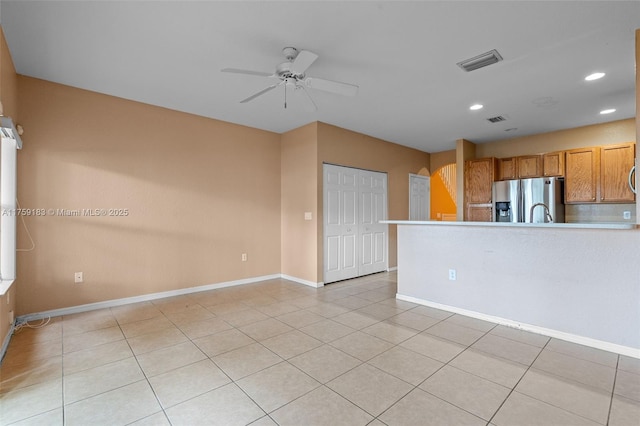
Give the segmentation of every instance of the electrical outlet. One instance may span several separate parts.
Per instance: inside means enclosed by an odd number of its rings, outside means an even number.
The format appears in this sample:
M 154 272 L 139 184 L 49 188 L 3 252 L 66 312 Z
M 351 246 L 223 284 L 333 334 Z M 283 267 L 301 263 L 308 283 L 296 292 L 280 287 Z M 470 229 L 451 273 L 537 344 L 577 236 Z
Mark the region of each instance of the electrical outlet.
M 627 220 L 631 219 L 631 212 L 629 211 L 624 211 L 623 214 L 623 218 Z
M 75 272 L 74 277 L 74 282 L 77 283 L 83 283 L 83 272 Z
M 449 269 L 449 280 L 454 281 L 457 279 L 456 269 Z
M 10 311 L 8 315 L 9 315 L 9 324 L 13 324 L 14 322 L 14 312 L 12 311 Z
M 312 212 L 305 212 L 304 215 L 304 220 L 310 221 L 311 219 L 312 221 Z
M 242 253 L 241 258 L 242 261 L 245 262 L 248 260 L 247 253 Z

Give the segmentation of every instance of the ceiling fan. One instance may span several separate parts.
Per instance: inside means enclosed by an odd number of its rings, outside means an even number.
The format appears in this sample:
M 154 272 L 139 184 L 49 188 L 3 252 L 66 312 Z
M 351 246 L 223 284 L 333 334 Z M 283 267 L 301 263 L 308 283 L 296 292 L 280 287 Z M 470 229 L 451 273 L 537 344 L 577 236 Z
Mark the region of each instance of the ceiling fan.
M 287 89 L 292 90 L 294 94 L 304 93 L 309 109 L 314 111 L 318 108 L 307 90 L 309 88 L 347 96 L 355 96 L 358 90 L 358 85 L 329 80 L 308 76 L 305 74 L 307 70 L 315 61 L 319 57 L 315 53 L 305 50 L 298 51 L 295 47 L 285 47 L 282 51 L 287 60 L 277 65 L 274 73 L 263 72 L 232 68 L 225 68 L 221 70 L 223 72 L 273 78 L 278 78 L 280 82 L 273 84 L 258 92 L 240 101 L 240 103 L 247 103 L 268 92 L 279 86 L 284 86 L 284 107 L 287 108 Z

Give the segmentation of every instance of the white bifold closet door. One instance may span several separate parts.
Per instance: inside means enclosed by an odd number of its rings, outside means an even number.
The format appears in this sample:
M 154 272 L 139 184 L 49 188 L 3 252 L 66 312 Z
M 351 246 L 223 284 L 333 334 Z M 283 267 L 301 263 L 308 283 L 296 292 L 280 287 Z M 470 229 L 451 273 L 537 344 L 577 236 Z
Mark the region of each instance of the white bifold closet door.
M 387 219 L 387 175 L 384 173 L 325 164 L 323 172 L 323 211 L 324 233 L 324 282 L 328 283 L 387 270 L 388 256 L 388 226 L 378 222 Z

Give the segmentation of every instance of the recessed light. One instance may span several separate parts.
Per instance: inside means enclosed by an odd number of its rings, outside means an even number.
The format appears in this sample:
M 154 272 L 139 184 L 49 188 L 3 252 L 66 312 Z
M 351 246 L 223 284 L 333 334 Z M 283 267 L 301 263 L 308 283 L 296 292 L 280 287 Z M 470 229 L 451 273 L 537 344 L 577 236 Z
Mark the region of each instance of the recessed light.
M 597 73 L 593 73 L 585 77 L 585 80 L 588 81 L 592 81 L 597 80 L 605 76 L 605 73 L 601 72 L 595 72 Z
M 600 114 L 604 115 L 605 114 L 610 114 L 616 111 L 616 109 L 612 109 L 614 108 L 610 109 L 607 109 L 600 111 Z
M 483 105 L 481 104 L 475 104 L 471 106 L 468 108 L 471 110 L 479 110 L 483 108 Z

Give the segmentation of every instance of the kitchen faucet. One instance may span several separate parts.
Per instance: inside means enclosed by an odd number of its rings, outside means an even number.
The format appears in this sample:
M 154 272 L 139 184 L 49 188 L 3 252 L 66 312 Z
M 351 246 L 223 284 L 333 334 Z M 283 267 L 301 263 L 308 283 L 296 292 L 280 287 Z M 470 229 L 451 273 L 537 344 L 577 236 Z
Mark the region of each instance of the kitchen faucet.
M 530 223 L 533 223 L 533 217 L 534 209 L 539 206 L 540 206 L 544 207 L 546 218 L 547 218 L 549 222 L 553 222 L 553 219 L 550 213 L 549 209 L 547 205 L 543 203 L 537 203 L 533 205 L 532 205 L 530 209 Z

